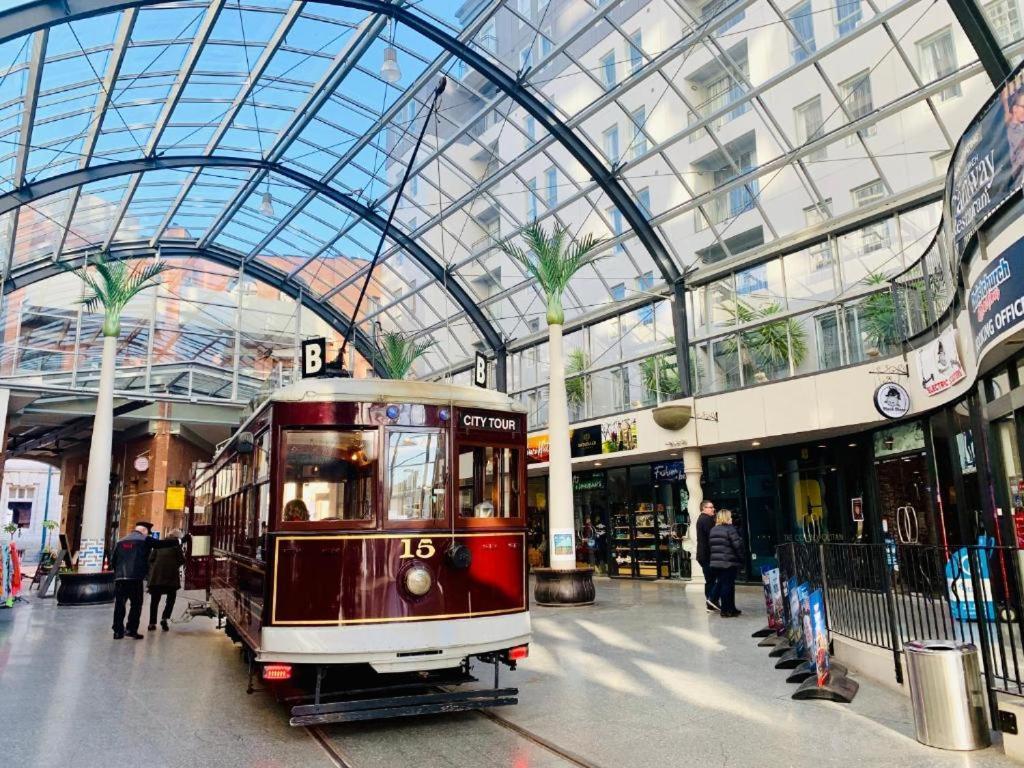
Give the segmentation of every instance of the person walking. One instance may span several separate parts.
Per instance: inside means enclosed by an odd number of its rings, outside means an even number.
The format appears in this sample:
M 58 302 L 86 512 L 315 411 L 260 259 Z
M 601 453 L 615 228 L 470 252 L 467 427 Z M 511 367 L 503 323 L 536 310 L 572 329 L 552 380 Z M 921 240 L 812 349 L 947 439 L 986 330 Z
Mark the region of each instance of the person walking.
M 718 511 L 715 517 L 715 524 L 709 535 L 709 564 L 716 580 L 717 595 L 719 599 L 720 615 L 724 618 L 739 616 L 741 612 L 735 608 L 735 583 L 738 571 L 743 562 L 743 544 L 740 536 L 732 521 L 732 512 L 724 509 Z
M 160 623 L 163 632 L 169 630 L 168 621 L 171 617 L 176 598 L 176 594 L 180 587 L 180 568 L 186 563 L 180 540 L 182 532 L 178 529 L 173 529 L 165 540 L 153 542 L 149 555 L 148 590 L 150 597 L 148 630 L 152 631 L 156 629 L 157 615 L 161 596 L 165 596 L 165 603 Z
M 710 564 L 710 558 L 709 535 L 715 524 L 715 504 L 711 501 L 706 499 L 701 503 L 700 512 L 696 525 L 696 559 L 702 570 L 705 582 L 704 591 L 707 611 L 712 612 L 719 610 L 719 600 L 716 588 L 716 580 Z
M 126 635 L 134 639 L 139 639 L 143 637 L 138 631 L 142 608 L 143 594 L 143 581 L 148 573 L 149 536 L 153 523 L 138 521 L 132 532 L 117 542 L 110 559 L 110 565 L 115 575 L 115 602 L 113 624 L 113 640 L 121 639 Z M 127 614 L 127 627 L 125 623 L 126 602 L 130 604 Z

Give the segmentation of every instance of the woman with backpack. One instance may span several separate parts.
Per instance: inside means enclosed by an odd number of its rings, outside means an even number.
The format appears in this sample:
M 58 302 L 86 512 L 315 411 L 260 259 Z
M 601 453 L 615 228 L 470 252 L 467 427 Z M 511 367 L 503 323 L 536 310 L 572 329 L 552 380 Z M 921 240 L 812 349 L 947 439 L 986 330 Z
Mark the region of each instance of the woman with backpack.
M 743 545 L 740 535 L 733 524 L 731 511 L 722 509 L 717 512 L 714 525 L 709 534 L 709 565 L 716 579 L 716 590 L 719 598 L 720 614 L 724 619 L 739 616 L 741 612 L 735 608 L 735 583 L 739 568 L 743 563 Z

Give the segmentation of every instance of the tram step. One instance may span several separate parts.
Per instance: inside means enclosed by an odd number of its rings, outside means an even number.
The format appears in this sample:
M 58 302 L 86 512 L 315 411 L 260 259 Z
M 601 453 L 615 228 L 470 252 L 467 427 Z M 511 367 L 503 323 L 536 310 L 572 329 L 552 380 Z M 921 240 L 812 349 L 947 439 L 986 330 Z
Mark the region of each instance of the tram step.
M 316 705 L 303 705 L 292 708 L 290 722 L 294 726 L 306 726 L 437 713 L 445 713 L 518 704 L 518 688 L 480 690 L 397 696 L 384 698 L 360 699 Z

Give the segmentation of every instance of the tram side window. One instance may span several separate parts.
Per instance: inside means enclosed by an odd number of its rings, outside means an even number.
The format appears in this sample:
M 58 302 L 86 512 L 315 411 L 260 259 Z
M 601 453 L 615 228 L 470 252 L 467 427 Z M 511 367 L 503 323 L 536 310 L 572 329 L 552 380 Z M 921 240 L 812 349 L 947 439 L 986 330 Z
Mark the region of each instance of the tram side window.
M 458 487 L 460 516 L 470 518 L 518 517 L 519 452 L 508 448 L 464 446 L 460 449 L 458 460 Z
M 308 522 L 368 520 L 373 517 L 377 459 L 377 430 L 291 430 L 284 433 L 284 490 L 281 502 L 281 521 L 290 524 Z
M 447 480 L 447 469 L 446 464 L 447 450 L 445 434 L 439 431 L 389 431 L 387 437 L 386 492 L 388 496 L 388 520 L 418 520 L 441 519 L 445 517 L 444 493 Z

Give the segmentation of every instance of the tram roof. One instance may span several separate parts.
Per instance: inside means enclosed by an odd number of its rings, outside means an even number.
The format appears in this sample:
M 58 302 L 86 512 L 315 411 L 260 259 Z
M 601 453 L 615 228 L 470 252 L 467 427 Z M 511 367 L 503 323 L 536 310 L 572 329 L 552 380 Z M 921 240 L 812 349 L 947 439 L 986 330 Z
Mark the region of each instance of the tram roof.
M 319 401 L 342 402 L 391 402 L 493 409 L 521 413 L 526 411 L 525 407 L 507 395 L 494 390 L 443 383 L 397 380 L 338 378 L 300 380 L 273 393 L 269 399 L 274 402 L 312 402 Z

